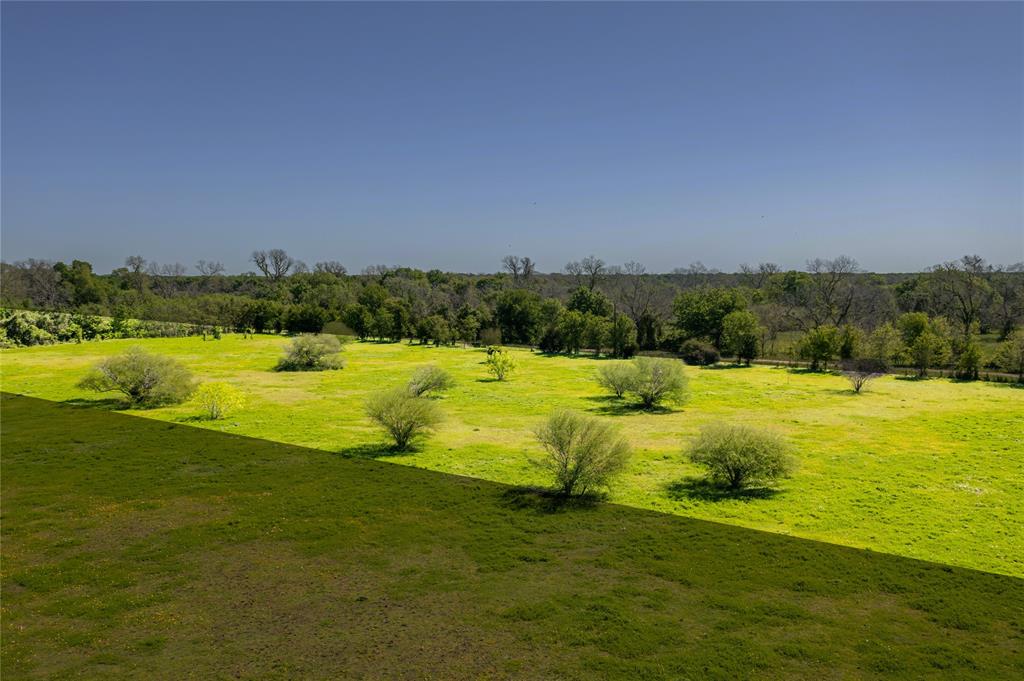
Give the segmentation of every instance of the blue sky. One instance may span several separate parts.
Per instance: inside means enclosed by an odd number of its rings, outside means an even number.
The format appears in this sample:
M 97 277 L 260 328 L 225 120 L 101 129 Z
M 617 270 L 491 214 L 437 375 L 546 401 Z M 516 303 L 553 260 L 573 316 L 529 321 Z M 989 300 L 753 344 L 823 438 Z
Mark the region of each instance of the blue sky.
M 546 272 L 592 252 L 615 264 L 635 259 L 660 272 L 698 260 L 722 270 L 766 260 L 797 268 L 808 258 L 850 254 L 875 271 L 905 271 L 975 252 L 1002 264 L 1024 259 L 1024 3 L 563 4 L 82 4 L 2 3 L 2 258 L 87 259 L 106 272 L 134 252 L 160 262 L 221 260 L 233 271 L 252 269 L 246 257 L 255 248 L 282 247 L 307 262 L 335 258 L 353 269 L 376 263 L 494 272 L 503 254 L 531 255 Z

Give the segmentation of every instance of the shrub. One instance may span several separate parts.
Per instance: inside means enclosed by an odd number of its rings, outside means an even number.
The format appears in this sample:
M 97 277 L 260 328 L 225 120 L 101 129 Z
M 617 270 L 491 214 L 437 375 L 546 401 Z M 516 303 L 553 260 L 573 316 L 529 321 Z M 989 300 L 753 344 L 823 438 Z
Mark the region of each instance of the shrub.
M 827 371 L 828 364 L 840 350 L 843 341 L 836 326 L 828 325 L 823 325 L 808 331 L 797 343 L 796 350 L 799 358 L 810 362 L 810 371 Z
M 866 355 L 877 362 L 881 371 L 889 371 L 899 359 L 902 351 L 902 340 L 900 335 L 890 323 L 886 322 L 875 329 L 868 337 L 866 341 Z
M 617 362 L 606 364 L 598 369 L 596 379 L 599 385 L 613 394 L 616 398 L 621 398 L 628 392 L 635 388 L 638 375 L 635 365 Z
M 718 350 L 711 344 L 694 339 L 690 339 L 683 342 L 679 349 L 679 353 L 684 362 L 691 365 L 702 366 L 712 365 L 718 362 L 720 358 Z
M 394 444 L 394 448 L 400 452 L 408 449 L 413 440 L 434 429 L 442 420 L 441 410 L 434 401 L 411 395 L 405 387 L 379 393 L 370 397 L 365 407 L 367 415 L 388 433 Z
M 516 368 L 517 364 L 513 356 L 506 350 L 499 348 L 488 348 L 488 355 L 485 363 L 489 372 L 493 374 L 498 381 L 504 381 L 509 373 L 510 373 Z
M 294 337 L 284 355 L 278 362 L 276 371 L 316 371 L 340 369 L 345 365 L 339 354 L 342 350 L 342 346 L 338 338 L 332 335 L 315 335 L 306 334 Z
M 692 462 L 705 468 L 713 481 L 725 484 L 734 490 L 755 483 L 769 483 L 792 472 L 795 466 L 786 443 L 778 434 L 738 424 L 715 423 L 704 427 L 696 440 L 689 448 L 688 455 Z
M 860 393 L 867 383 L 885 374 L 885 367 L 882 361 L 874 359 L 866 358 L 864 359 L 850 360 L 844 363 L 842 373 L 850 383 L 855 393 Z
M 611 318 L 608 328 L 608 342 L 613 357 L 622 358 L 629 358 L 635 354 L 637 347 L 637 328 L 632 319 L 621 313 L 615 313 Z
M 636 373 L 636 381 L 629 391 L 638 398 L 644 408 L 652 408 L 664 402 L 673 403 L 681 403 L 686 400 L 688 383 L 681 364 L 677 360 L 645 357 L 639 357 L 633 360 Z
M 408 384 L 408 389 L 411 394 L 417 397 L 432 393 L 442 392 L 454 386 L 454 378 L 445 370 L 437 366 L 429 365 L 418 368 L 414 373 Z
M 122 392 L 133 406 L 151 406 L 184 402 L 195 390 L 195 383 L 189 371 L 172 358 L 151 354 L 138 347 L 133 347 L 121 354 L 101 360 L 78 384 L 80 388 L 102 392 Z
M 628 444 L 613 427 L 597 419 L 563 409 L 553 414 L 536 432 L 537 438 L 548 456 L 533 463 L 551 473 L 560 492 L 565 495 L 584 494 L 598 487 L 606 485 L 610 479 L 624 469 L 628 461 L 630 449 Z
M 972 335 L 956 344 L 956 355 L 955 374 L 957 378 L 964 380 L 978 380 L 982 361 L 981 350 L 980 345 L 976 336 Z
M 729 352 L 736 357 L 737 363 L 742 362 L 748 364 L 758 356 L 758 347 L 762 329 L 755 315 L 747 310 L 735 310 L 724 317 L 722 339 L 723 346 Z
M 217 420 L 223 418 L 229 413 L 243 406 L 245 399 L 244 393 L 230 383 L 204 383 L 196 390 L 195 399 L 202 407 L 207 418 L 211 420 Z
M 1016 374 L 1018 382 L 1024 383 L 1024 330 L 1018 330 L 999 346 L 995 359 L 997 366 L 1005 372 Z

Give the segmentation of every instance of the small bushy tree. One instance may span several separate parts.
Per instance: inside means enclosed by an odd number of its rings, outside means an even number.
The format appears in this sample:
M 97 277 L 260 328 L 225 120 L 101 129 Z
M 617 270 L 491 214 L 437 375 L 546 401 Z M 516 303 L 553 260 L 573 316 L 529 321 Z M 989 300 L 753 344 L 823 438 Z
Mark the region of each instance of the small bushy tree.
M 688 382 L 683 370 L 682 363 L 677 360 L 645 357 L 639 357 L 633 360 L 636 373 L 636 379 L 629 392 L 637 397 L 643 407 L 649 409 L 664 403 L 682 403 L 686 399 Z
M 978 380 L 982 361 L 982 356 L 980 344 L 977 335 L 972 334 L 956 343 L 956 353 L 955 374 L 957 378 L 964 380 Z
M 433 393 L 439 393 L 447 390 L 454 386 L 455 382 L 449 372 L 437 366 L 429 365 L 418 368 L 413 374 L 408 384 L 408 389 L 411 394 L 418 397 Z
M 617 362 L 603 365 L 597 370 L 596 379 L 599 385 L 609 391 L 616 397 L 621 399 L 626 393 L 635 389 L 638 376 L 638 371 L 634 364 Z
M 706 469 L 710 478 L 735 490 L 751 484 L 765 484 L 790 474 L 795 466 L 786 442 L 778 434 L 739 424 L 715 423 L 702 428 L 699 436 L 688 449 L 689 460 Z
M 902 344 L 900 335 L 890 323 L 886 322 L 875 328 L 868 337 L 865 343 L 865 356 L 877 362 L 881 371 L 889 371 L 899 360 L 902 350 Z
M 800 358 L 810 362 L 810 371 L 817 371 L 827 370 L 828 364 L 840 350 L 841 344 L 841 339 L 839 331 L 834 325 L 823 325 L 808 331 L 797 343 L 797 353 Z
M 995 357 L 995 363 L 1002 370 L 1008 373 L 1016 374 L 1018 382 L 1024 383 L 1024 330 L 1018 330 L 1009 336 L 1007 340 L 1000 344 Z
M 338 355 L 342 350 L 342 345 L 336 336 L 330 335 L 317 335 L 306 334 L 294 337 L 284 355 L 278 362 L 276 371 L 318 371 L 340 369 L 344 366 L 344 360 Z
M 382 428 L 383 428 L 392 440 L 397 451 L 406 451 L 415 439 L 424 435 L 435 428 L 442 420 L 442 413 L 436 402 L 425 398 L 412 395 L 405 387 L 381 392 L 370 397 L 365 408 L 367 415 Z
M 616 312 L 612 317 L 608 326 L 608 342 L 613 357 L 622 358 L 627 358 L 635 354 L 637 345 L 637 333 L 636 324 L 626 315 Z
M 243 406 L 245 401 L 245 394 L 233 385 L 226 383 L 215 382 L 213 383 L 204 383 L 197 389 L 194 400 L 202 406 L 204 414 L 209 420 L 217 420 L 223 418 L 229 413 Z
M 628 444 L 613 427 L 595 418 L 566 410 L 562 410 L 553 414 L 536 432 L 537 439 L 546 451 L 546 457 L 534 463 L 552 475 L 560 493 L 567 496 L 581 495 L 608 484 L 609 480 L 624 469 L 629 459 L 630 449 Z
M 683 361 L 689 365 L 706 366 L 713 365 L 719 361 L 720 357 L 718 350 L 711 344 L 694 339 L 690 339 L 685 341 L 680 345 L 679 354 Z
M 499 348 L 492 349 L 488 349 L 488 355 L 485 363 L 489 372 L 493 374 L 498 381 L 504 381 L 511 372 L 516 368 L 517 364 L 513 356 L 506 350 Z
M 884 375 L 885 371 L 883 364 L 879 361 L 871 358 L 861 358 L 863 359 L 849 360 L 843 363 L 842 373 L 850 383 L 855 393 L 860 393 L 869 382 Z
M 762 330 L 756 316 L 747 310 L 736 310 L 725 316 L 723 322 L 722 343 L 725 350 L 735 356 L 738 362 L 743 362 L 749 365 L 758 355 L 759 340 Z
M 190 372 L 175 359 L 149 353 L 138 347 L 132 347 L 121 354 L 101 360 L 78 384 L 80 388 L 102 392 L 121 392 L 133 406 L 153 406 L 180 403 L 188 399 L 195 389 L 195 382 Z

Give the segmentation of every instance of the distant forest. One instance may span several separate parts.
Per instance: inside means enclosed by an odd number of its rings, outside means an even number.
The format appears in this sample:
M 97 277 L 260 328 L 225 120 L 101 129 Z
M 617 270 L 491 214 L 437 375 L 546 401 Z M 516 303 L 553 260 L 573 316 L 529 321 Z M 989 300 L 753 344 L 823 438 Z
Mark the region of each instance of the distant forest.
M 624 357 L 638 350 L 720 353 L 745 358 L 781 355 L 779 337 L 799 337 L 784 352 L 814 362 L 817 344 L 825 362 L 868 354 L 868 345 L 892 344 L 893 349 L 872 351 L 902 364 L 914 364 L 911 348 L 919 337 L 935 338 L 930 366 L 952 366 L 980 340 L 1004 341 L 1024 323 L 1024 264 L 994 266 L 977 256 L 964 256 L 917 273 L 881 274 L 866 272 L 850 257 L 809 260 L 803 270 L 784 270 L 771 263 L 740 267 L 740 272 L 724 273 L 697 264 L 668 273 L 649 273 L 637 262 L 616 267 L 593 255 L 567 264 L 561 273 L 539 273 L 529 257 L 506 256 L 496 274 L 465 274 L 377 265 L 351 275 L 337 262 L 319 262 L 311 269 L 281 249 L 252 253 L 253 272 L 229 276 L 219 262 L 200 261 L 193 276 L 181 265 L 160 265 L 135 255 L 110 274 L 96 274 L 89 262 L 76 260 L 70 263 L 29 260 L 0 264 L 0 298 L 9 309 L 58 311 L 73 314 L 171 322 L 243 332 L 305 333 L 338 330 L 366 339 L 532 345 L 546 352 L 597 351 Z M 873 338 L 881 327 L 888 339 Z

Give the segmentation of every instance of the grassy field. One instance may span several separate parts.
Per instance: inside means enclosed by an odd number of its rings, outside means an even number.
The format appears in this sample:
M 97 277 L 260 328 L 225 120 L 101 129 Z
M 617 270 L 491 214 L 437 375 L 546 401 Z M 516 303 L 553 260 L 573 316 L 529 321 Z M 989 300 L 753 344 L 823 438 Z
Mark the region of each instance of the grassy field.
M 1024 677 L 1024 580 L 613 505 L 553 509 L 541 496 L 492 483 L 118 414 L 105 410 L 5 395 L 2 402 L 2 678 L 246 678 L 803 679 L 906 678 L 1010 679 Z
M 285 338 L 229 336 L 209 343 L 197 338 L 107 342 L 7 350 L 1 354 L 3 390 L 105 410 L 121 408 L 117 402 L 81 391 L 73 385 L 93 361 L 134 344 L 181 359 L 203 380 L 227 380 L 240 386 L 251 396 L 247 407 L 222 423 L 195 420 L 200 410 L 190 404 L 131 413 L 152 418 L 325 450 L 353 457 L 378 457 L 392 462 L 506 483 L 535 484 L 546 482 L 529 462 L 540 454 L 531 429 L 555 408 L 566 406 L 601 415 L 620 424 L 635 448 L 630 468 L 610 492 L 612 501 L 637 507 L 1018 576 L 1024 576 L 1024 391 L 1006 385 L 884 378 L 872 384 L 864 395 L 853 395 L 843 377 L 802 373 L 768 367 L 688 369 L 693 396 L 687 404 L 664 414 L 627 410 L 603 396 L 591 378 L 601 359 L 540 356 L 517 350 L 521 368 L 504 384 L 487 379 L 481 350 L 394 344 L 355 343 L 347 347 L 348 366 L 342 371 L 318 373 L 277 373 L 270 371 L 286 342 Z M 694 482 L 699 471 L 683 459 L 682 448 L 704 422 L 735 420 L 776 428 L 794 441 L 800 463 L 798 472 L 774 491 L 724 498 Z M 363 415 L 362 405 L 369 392 L 405 382 L 416 366 L 429 363 L 441 365 L 454 373 L 459 385 L 440 401 L 448 417 L 437 434 L 413 453 L 397 456 L 382 450 L 381 436 Z

